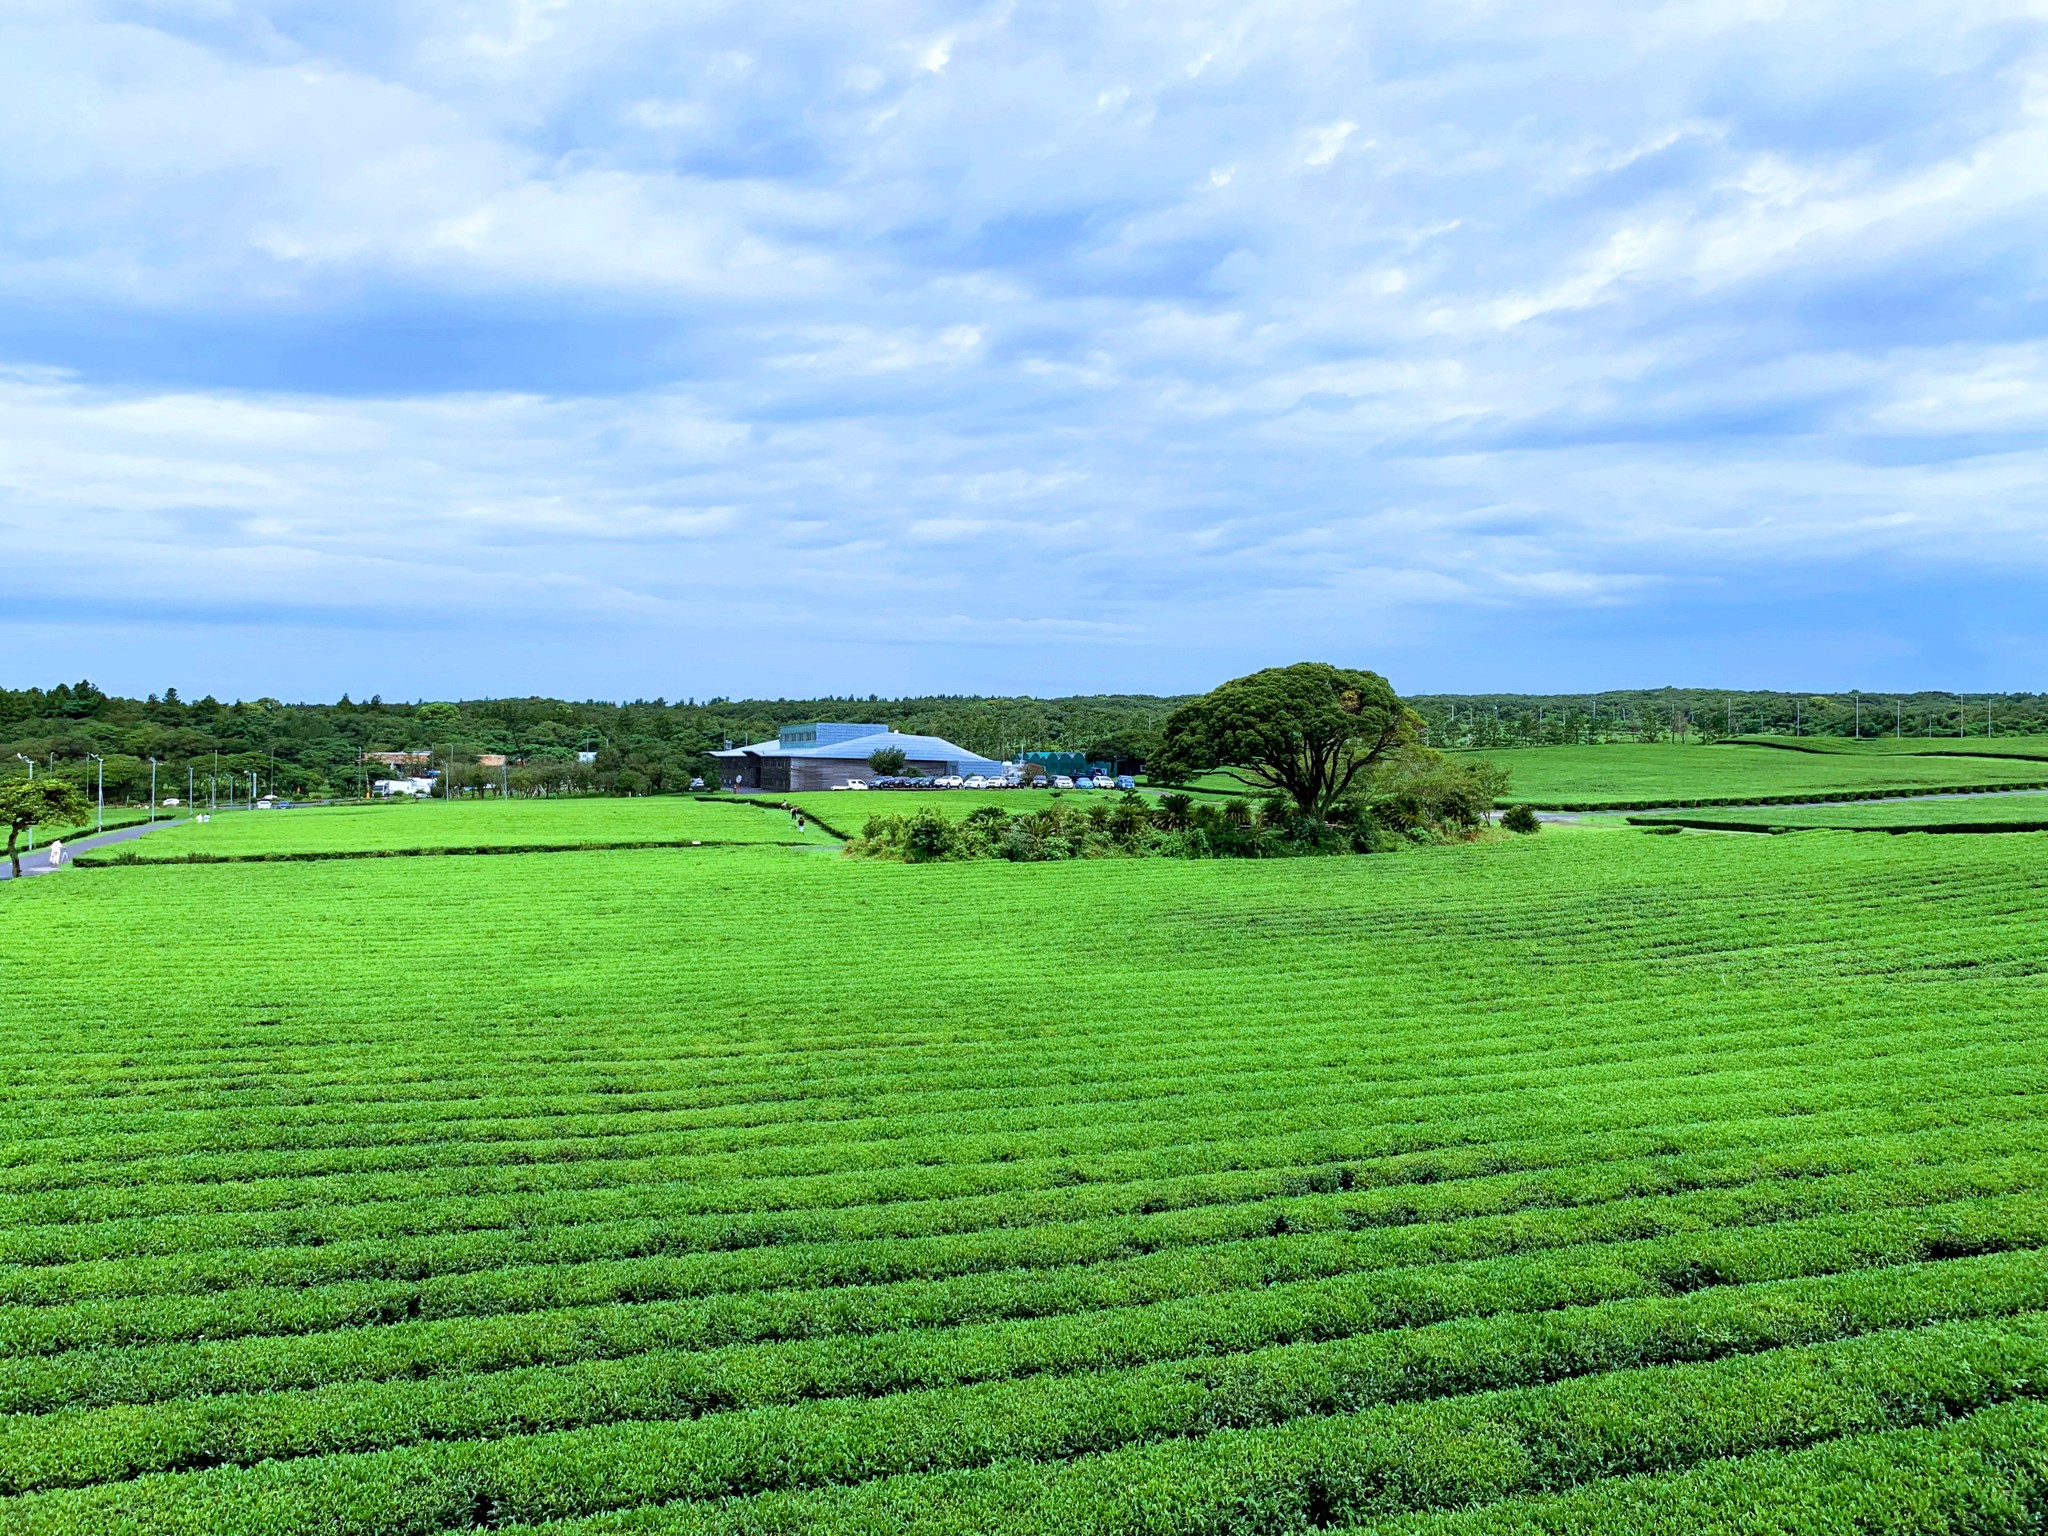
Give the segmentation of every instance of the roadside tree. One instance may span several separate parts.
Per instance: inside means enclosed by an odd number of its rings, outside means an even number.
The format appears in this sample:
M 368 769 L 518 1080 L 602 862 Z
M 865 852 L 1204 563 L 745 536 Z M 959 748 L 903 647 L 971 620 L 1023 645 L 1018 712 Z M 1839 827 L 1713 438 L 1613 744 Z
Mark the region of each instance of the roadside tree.
M 1176 710 L 1165 723 L 1160 754 L 1147 766 L 1154 777 L 1166 782 L 1184 782 L 1204 772 L 1217 771 L 1254 789 L 1285 794 L 1303 815 L 1321 819 L 1367 777 L 1386 755 L 1418 737 L 1421 723 L 1379 674 L 1313 662 L 1265 670 L 1227 683 Z
M 14 877 L 21 877 L 19 841 L 22 834 L 39 825 L 78 823 L 92 813 L 92 804 L 76 786 L 63 779 L 47 775 L 41 778 L 10 780 L 0 785 L 0 823 L 7 828 L 7 854 Z

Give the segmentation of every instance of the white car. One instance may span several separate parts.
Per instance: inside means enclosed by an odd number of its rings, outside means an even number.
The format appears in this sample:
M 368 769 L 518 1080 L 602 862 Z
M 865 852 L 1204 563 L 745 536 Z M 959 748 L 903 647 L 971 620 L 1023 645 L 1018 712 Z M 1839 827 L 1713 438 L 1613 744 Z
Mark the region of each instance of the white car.
M 935 788 L 958 788 L 963 787 L 963 779 L 957 775 L 939 776 L 932 781 Z
M 855 779 L 834 788 L 844 790 L 867 790 L 870 786 L 864 781 Z
M 968 775 L 962 782 L 962 787 L 973 790 L 987 788 L 987 781 L 982 775 Z
M 1072 777 L 1064 775 L 1054 776 L 1051 782 L 1053 788 L 1062 789 L 1071 789 L 1076 787 L 1075 781 Z

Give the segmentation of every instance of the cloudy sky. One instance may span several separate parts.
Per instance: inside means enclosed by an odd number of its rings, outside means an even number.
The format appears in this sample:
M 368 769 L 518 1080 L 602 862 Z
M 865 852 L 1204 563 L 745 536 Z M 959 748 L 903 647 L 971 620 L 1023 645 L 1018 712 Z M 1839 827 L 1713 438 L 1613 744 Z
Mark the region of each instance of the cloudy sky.
M 545 692 L 586 696 L 1194 689 L 1257 666 L 1308 658 L 1376 666 L 1406 690 L 1659 685 L 2041 688 L 2048 670 L 2048 5 L 1955 0 L 1377 5 L 1124 0 L 999 4 L 619 0 L 7 0 L 0 49 L 0 680 L 303 698 Z

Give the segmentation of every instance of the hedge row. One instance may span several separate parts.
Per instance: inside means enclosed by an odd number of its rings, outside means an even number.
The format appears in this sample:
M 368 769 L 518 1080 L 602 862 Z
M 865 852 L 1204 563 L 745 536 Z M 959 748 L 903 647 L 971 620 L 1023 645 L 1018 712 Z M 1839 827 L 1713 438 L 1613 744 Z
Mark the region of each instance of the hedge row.
M 1840 831 L 1896 834 L 1911 833 L 1959 833 L 1968 834 L 2035 833 L 2048 831 L 2048 820 L 1969 822 L 1943 822 L 1873 826 L 1810 827 L 1673 816 L 1669 817 L 1629 817 L 1630 824 L 1654 828 L 1667 827 L 1777 835 L 1811 831 Z
M 1081 1317 L 1177 1302 L 1208 1306 L 1213 1298 L 1331 1284 L 1352 1295 L 1372 1294 L 1390 1326 L 1446 1319 L 1461 1305 L 1499 1309 L 1506 1295 L 1547 1297 L 1546 1305 L 1592 1294 L 1633 1295 L 1675 1284 L 1731 1283 L 1885 1263 L 1916 1262 L 1931 1255 L 2016 1250 L 2040 1245 L 2043 1207 L 2032 1194 L 1541 1249 L 1473 1261 L 1366 1268 L 1383 1253 L 1347 1234 L 1287 1235 L 1200 1249 L 1179 1249 L 1046 1270 L 1017 1270 L 855 1287 L 794 1289 L 431 1318 L 313 1333 L 69 1352 L 0 1360 L 0 1413 L 44 1413 L 64 1406 L 101 1407 L 187 1395 L 303 1389 L 343 1382 L 448 1375 L 619 1358 L 650 1350 L 702 1350 L 781 1342 L 833 1350 L 874 1335 Z
M 1796 805 L 1839 803 L 1858 801 L 1907 799 L 2048 789 L 2048 780 L 1969 786 L 1945 786 L 1938 788 L 1898 787 L 1759 795 L 1692 798 L 1670 798 L 1630 801 L 1611 800 L 1585 801 L 1510 798 L 1495 802 L 1499 808 L 1524 803 L 1536 809 L 1582 812 L 1608 811 L 1617 812 L 1670 808 Z
M 1228 1483 L 1227 1505 L 1311 1498 L 1330 1523 L 1552 1490 L 1619 1473 L 1673 1471 L 1709 1459 L 1950 1420 L 1985 1406 L 2048 1394 L 2048 1313 L 1900 1330 L 1896 1299 L 1874 1296 L 1819 1305 L 1803 1324 L 1758 1316 L 1654 1320 L 1627 1306 L 1529 1343 L 1558 1375 L 1599 1374 L 1550 1384 L 1354 1410 L 1396 1364 L 1305 1348 L 1100 1381 L 1054 1379 L 877 1400 L 839 1401 L 659 1423 L 639 1423 L 209 1469 L 0 1499 L 0 1525 L 16 1535 L 405 1536 L 593 1514 L 664 1502 L 854 1484 L 915 1473 L 974 1468 L 989 1473 L 962 1490 L 977 1516 L 1027 1506 L 1033 1530 L 1086 1530 L 1138 1493 L 1186 1528 Z M 1765 1351 L 1697 1365 L 1635 1365 L 1659 1338 L 1695 1340 L 1719 1327 Z M 1432 1367 L 1454 1382 L 1469 1371 L 1485 1381 L 1483 1330 L 1448 1336 Z M 1888 1330 L 1817 1346 L 1770 1347 L 1771 1338 L 1843 1327 L 1837 1307 L 1849 1308 L 1849 1325 Z M 948 1525 L 944 1498 L 924 1489 L 924 1530 Z
M 576 1364 L 206 1397 L 0 1419 L 0 1492 L 120 1480 L 144 1473 L 637 1420 L 681 1419 L 817 1401 L 928 1395 L 942 1405 L 962 1386 L 1049 1373 L 1085 1402 L 1096 1389 L 1128 1395 L 1120 1371 L 1161 1379 L 1230 1374 L 1232 1395 L 1263 1395 L 1255 1383 L 1273 1368 L 1295 1377 L 1307 1359 L 1344 1384 L 1331 1389 L 1343 1405 L 1471 1392 L 1576 1374 L 1768 1348 L 1944 1319 L 2007 1315 L 2048 1309 L 2048 1200 L 2013 1221 L 1989 1221 L 1962 1235 L 1949 1223 L 1896 1224 L 1886 1240 L 1860 1245 L 1827 1233 L 1770 1228 L 1721 1243 L 1611 1245 L 1604 1255 L 1435 1276 L 1360 1274 L 1074 1316 L 702 1352 L 668 1349 Z M 995 1422 L 1043 1416 L 1044 1379 L 1012 1383 L 1019 1406 L 987 1411 Z M 1927 1264 L 1910 1262 L 1954 1244 L 2030 1250 Z M 1159 1433 L 1204 1433 L 1218 1426 L 1174 1421 Z M 1898 1266 L 1860 1274 L 1835 1273 L 1857 1263 Z
M 1153 1223 L 1120 1222 L 976 1235 L 973 1239 L 914 1240 L 762 1250 L 746 1254 L 635 1258 L 440 1273 L 427 1264 L 404 1276 L 350 1279 L 322 1284 L 262 1284 L 193 1295 L 122 1297 L 70 1306 L 0 1306 L 0 1349 L 11 1355 L 49 1354 L 68 1349 L 304 1333 L 381 1323 L 719 1295 L 762 1287 L 823 1288 L 893 1284 L 1015 1269 L 1095 1263 L 1148 1251 L 1154 1232 L 1190 1247 L 1283 1233 L 1269 1214 L 1263 1224 L 1227 1220 L 1179 1221 L 1163 1232 Z M 1351 1233 L 1346 1268 L 1414 1266 L 1498 1257 L 1591 1242 L 1626 1240 L 1997 1196 L 2027 1186 L 2022 1165 L 1983 1172 L 1927 1170 L 1876 1178 L 1778 1181 L 1732 1191 L 1621 1201 L 1574 1210 L 1527 1211 L 1452 1224 L 1429 1223 Z
M 92 1182 L 131 1176 L 136 1164 L 171 1156 L 249 1152 L 284 1162 L 294 1152 L 349 1148 L 339 1166 L 360 1167 L 364 1156 L 389 1155 L 408 1145 L 432 1145 L 442 1158 L 464 1143 L 521 1143 L 544 1131 L 552 1142 L 643 1136 L 651 1146 L 777 1126 L 800 1121 L 819 1127 L 818 1140 L 847 1139 L 850 1119 L 881 1119 L 902 1126 L 884 1092 L 914 1105 L 918 1093 L 906 1084 L 865 1086 L 851 1078 L 838 1085 L 846 1097 L 807 1099 L 792 1091 L 767 1099 L 709 1089 L 651 1107 L 575 1112 L 519 1100 L 478 1100 L 467 1119 L 429 1102 L 383 1114 L 309 1111 L 283 1106 L 178 1115 L 179 1130 L 155 1130 L 149 1121 L 81 1112 L 48 1122 L 46 1135 L 26 1124 L 0 1151 L 0 1168 L 19 1168 L 5 1183 L 15 1188 L 52 1187 L 76 1168 Z M 1883 1061 L 1840 1056 L 1826 1039 L 1760 1049 L 1748 1040 L 1698 1043 L 1648 1060 L 1621 1047 L 1572 1066 L 1572 1078 L 1591 1087 L 1629 1089 L 1626 1101 L 1531 1112 L 1526 1101 L 1555 1084 L 1557 1067 L 1548 1063 L 1460 1075 L 1446 1071 L 1403 1081 L 1367 1072 L 1293 1073 L 1295 1114 L 1304 1088 L 1346 1094 L 1379 1114 L 1359 1127 L 1359 1148 L 1415 1151 L 1450 1143 L 1519 1112 L 1599 1129 L 1640 1122 L 1645 1098 L 1672 1112 L 1710 1097 L 1719 1106 L 1781 1104 L 1794 1093 L 1808 1112 L 1870 1103 L 1869 1090 L 1924 1059 L 1955 1060 L 1960 1025 L 1948 1021 L 1898 1035 Z M 1140 1119 L 1172 1124 L 1189 1116 L 1194 1093 L 1225 1110 L 1268 1085 L 1284 1094 L 1291 1075 L 1286 1067 L 1238 1063 L 1242 1091 L 1218 1095 L 1203 1052 L 1189 1053 L 1190 1076 L 1171 1079 L 1171 1091 L 1133 1095 L 1110 1076 L 1081 1118 L 1112 1138 Z M 1059 1084 L 1001 1085 L 981 1077 L 978 1088 L 932 1083 L 933 1117 L 959 1109 L 963 1121 L 992 1131 L 1008 1120 L 1031 1130 L 1042 1103 L 1062 1098 Z M 1983 1073 L 2022 1073 L 2035 1058 L 2022 1043 L 1973 1035 L 1966 1047 Z M 1089 1104 L 1082 1087 L 1068 1078 L 1064 1098 Z M 1813 1068 L 1824 1059 L 1831 1070 L 1816 1082 Z M 1718 1066 L 1710 1088 L 1701 1088 L 1708 1066 Z
M 814 1265 L 848 1283 L 924 1273 L 929 1265 L 1066 1262 L 1109 1241 L 1126 1251 L 1298 1231 L 1441 1230 L 1445 1241 L 1502 1219 L 1560 1219 L 1574 1211 L 1696 1206 L 1728 1212 L 1849 1209 L 2006 1193 L 2038 1181 L 2039 1153 L 2023 1152 L 1928 1167 L 1907 1160 L 1844 1172 L 1820 1163 L 1804 1171 L 1735 1158 L 1719 1170 L 1673 1176 L 1657 1166 L 1612 1165 L 1390 1190 L 1199 1199 L 1157 1212 L 1130 1186 L 1074 1186 L 1072 1201 L 1056 1212 L 1038 1208 L 1003 1220 L 1006 1203 L 986 1212 L 969 1200 L 745 1217 L 647 1217 L 560 1227 L 511 1227 L 454 1233 L 0 1267 L 0 1341 L 21 1309 L 157 1295 L 201 1295 L 241 1287 L 304 1287 L 358 1279 L 450 1278 L 510 1266 L 562 1266 L 623 1259 L 699 1260 L 709 1277 L 726 1272 L 741 1284 L 790 1283 L 738 1278 Z
M 145 865 L 296 862 L 436 856 L 464 856 L 554 853 L 693 847 L 757 847 L 762 845 L 742 841 L 665 839 L 661 840 L 600 841 L 379 849 L 278 851 L 223 854 L 197 850 L 175 855 L 147 856 L 129 850 L 118 854 L 85 854 L 72 861 L 79 868 Z
M 864 1239 L 885 1221 L 891 1235 L 920 1235 L 1343 1193 L 1346 1225 L 1387 1225 L 1517 1206 L 1569 1204 L 1731 1185 L 1762 1177 L 1819 1175 L 1926 1159 L 1938 1146 L 1945 1159 L 2048 1151 L 2048 1126 L 2024 1119 L 1838 1143 L 1778 1119 L 1736 1146 L 1685 1152 L 1605 1137 L 1551 1149 L 1547 1157 L 1480 1147 L 1378 1162 L 1345 1157 L 1340 1132 L 1210 1142 L 1089 1161 L 1052 1158 L 799 1176 L 695 1178 L 689 1168 L 658 1168 L 654 1178 L 616 1178 L 584 1188 L 473 1192 L 390 1188 L 401 1197 L 251 1211 L 214 1211 L 195 1201 L 175 1224 L 151 1215 L 0 1225 L 0 1263 L 44 1266 L 257 1248 L 281 1248 L 657 1220 L 669 1223 L 670 1246 L 724 1249 L 768 1243 Z
M 1988 1408 L 1942 1427 L 1859 1434 L 1796 1451 L 1774 1451 L 1710 1463 L 1687 1472 L 1619 1479 L 1560 1495 L 1511 1498 L 1468 1512 L 1404 1517 L 1375 1527 L 1376 1536 L 1726 1536 L 1736 1533 L 1853 1531 L 1865 1536 L 1925 1536 L 1936 1531 L 1977 1536 L 2035 1536 L 2048 1527 L 2048 1405 L 2020 1401 Z

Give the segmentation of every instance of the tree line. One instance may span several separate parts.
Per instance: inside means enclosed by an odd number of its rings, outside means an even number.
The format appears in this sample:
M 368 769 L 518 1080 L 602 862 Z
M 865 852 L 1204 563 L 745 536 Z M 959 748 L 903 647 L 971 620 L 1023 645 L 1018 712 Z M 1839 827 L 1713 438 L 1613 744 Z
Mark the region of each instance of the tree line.
M 2048 734 L 2048 694 L 1921 692 L 1897 693 L 1815 693 L 1665 688 L 1582 694 L 1414 695 L 1406 700 L 1424 722 L 1430 743 L 1446 749 L 1636 742 L 1708 743 L 1750 735 L 1873 739 L 1897 736 L 1948 738 Z
M 182 698 L 175 688 L 140 699 L 111 695 L 84 681 L 47 688 L 0 689 L 0 778 L 28 775 L 26 765 L 81 786 L 95 786 L 103 765 L 108 803 L 137 803 L 149 794 L 152 756 L 157 759 L 157 796 L 195 794 L 202 802 L 272 793 L 292 798 L 356 797 L 376 778 L 430 769 L 446 773 L 457 788 L 529 794 L 677 792 L 715 774 L 714 749 L 772 738 L 781 725 L 812 720 L 876 721 L 904 731 L 942 736 L 980 754 L 1005 760 L 1027 750 L 1075 750 L 1133 772 L 1156 743 L 1159 725 L 1181 699 L 1149 696 L 1001 697 L 944 696 L 607 702 L 530 698 L 405 702 L 343 697 L 332 704 Z M 411 769 L 364 761 L 377 752 L 422 753 Z M 503 767 L 478 764 L 487 755 L 505 757 Z
M 1188 696 L 1114 695 L 1054 697 L 942 696 L 602 701 L 527 698 L 405 702 L 343 697 L 332 704 L 182 698 L 174 687 L 141 699 L 109 694 L 84 681 L 47 688 L 0 689 L 0 777 L 26 775 L 25 762 L 81 786 L 94 784 L 103 764 L 109 803 L 135 803 L 148 794 L 154 756 L 159 797 L 196 792 L 202 800 L 247 799 L 252 791 L 301 798 L 361 796 L 372 779 L 397 771 L 364 761 L 365 753 L 422 751 L 418 768 L 445 771 L 457 787 L 527 794 L 675 792 L 716 773 L 712 749 L 769 738 L 784 724 L 817 719 L 868 720 L 946 738 L 987 757 L 1010 760 L 1026 750 L 1073 750 L 1133 773 L 1160 758 L 1167 719 Z M 1707 742 L 1748 734 L 1872 737 L 1892 734 L 1972 737 L 2048 733 L 2048 694 L 1813 694 L 1668 688 L 1551 695 L 1412 695 L 1405 698 L 1426 745 L 1449 750 L 1624 741 Z M 505 767 L 480 767 L 484 755 L 503 755 Z

